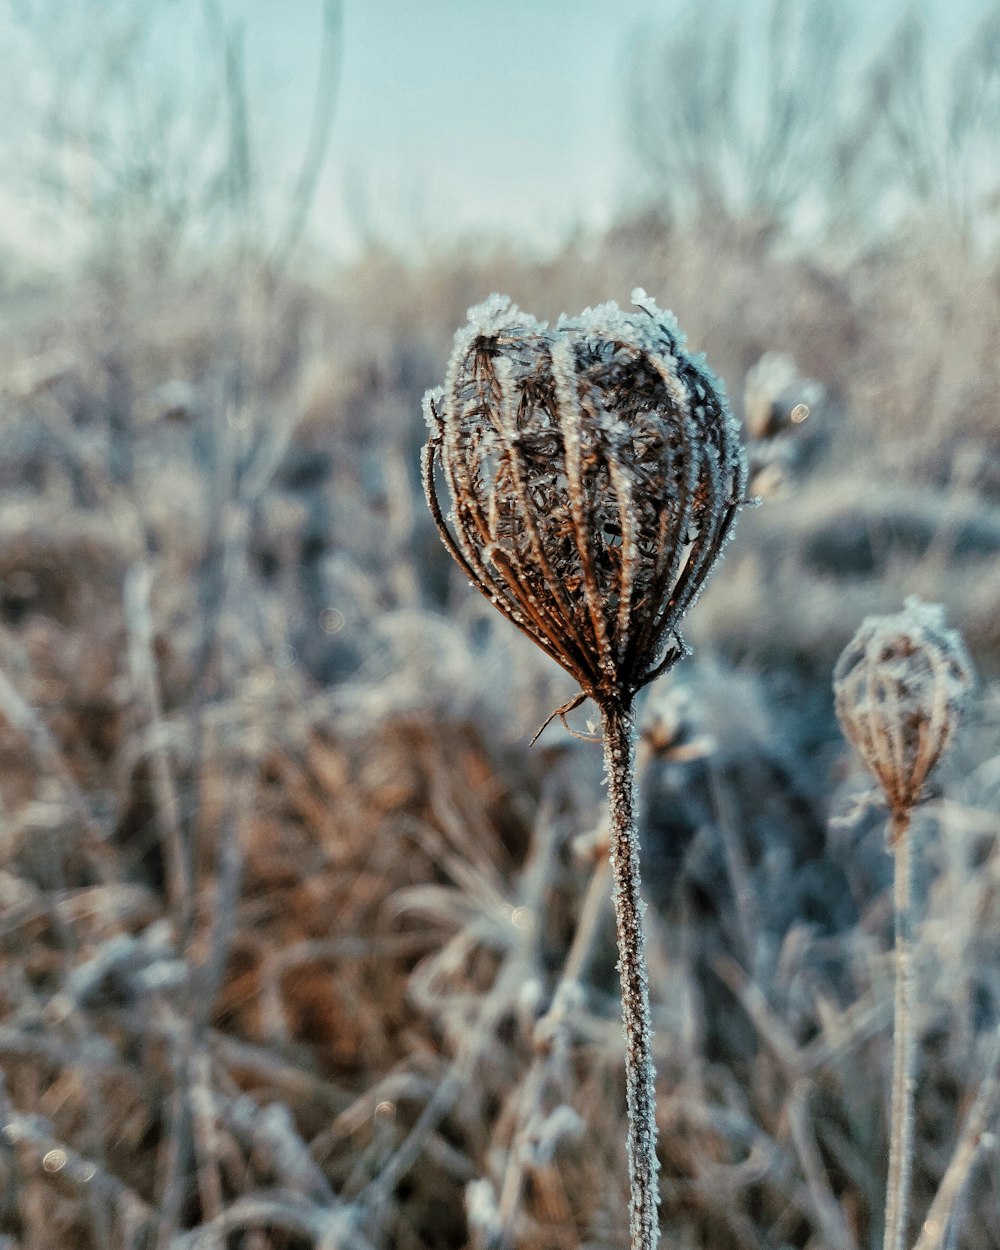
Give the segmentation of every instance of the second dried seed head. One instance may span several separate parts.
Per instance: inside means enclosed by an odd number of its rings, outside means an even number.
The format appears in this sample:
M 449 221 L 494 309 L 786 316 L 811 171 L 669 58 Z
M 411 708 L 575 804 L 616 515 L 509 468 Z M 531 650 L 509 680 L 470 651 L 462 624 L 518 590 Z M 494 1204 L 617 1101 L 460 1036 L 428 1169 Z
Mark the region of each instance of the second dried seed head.
M 952 741 L 964 702 L 974 681 L 971 663 L 959 633 L 945 626 L 944 608 L 909 598 L 899 614 L 867 617 L 843 652 L 834 669 L 835 708 L 844 733 L 877 778 L 892 812 L 898 816 L 907 813 L 922 798 L 927 778 Z

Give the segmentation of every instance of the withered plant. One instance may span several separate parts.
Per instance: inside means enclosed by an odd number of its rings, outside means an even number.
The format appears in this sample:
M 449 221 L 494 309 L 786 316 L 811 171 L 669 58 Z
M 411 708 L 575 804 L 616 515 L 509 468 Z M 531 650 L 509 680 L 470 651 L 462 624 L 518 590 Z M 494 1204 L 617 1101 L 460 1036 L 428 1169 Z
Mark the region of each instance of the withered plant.
M 638 312 L 626 313 L 611 302 L 549 327 L 497 294 L 469 313 L 469 324 L 458 332 L 444 385 L 424 398 L 430 437 L 421 462 L 427 498 L 443 542 L 473 584 L 580 684 L 580 694 L 557 711 L 561 716 L 589 697 L 601 712 L 610 813 L 610 842 L 626 1051 L 631 1246 L 636 1250 L 651 1250 L 658 1238 L 655 1099 L 634 796 L 635 743 L 634 700 L 637 692 L 686 654 L 679 628 L 726 542 L 746 492 L 746 461 L 719 383 L 700 360 L 687 355 L 675 320 L 639 290 L 632 293 Z M 441 503 L 436 470 L 442 475 L 451 507 Z
M 884 1250 L 902 1250 L 906 1236 L 913 1149 L 914 1018 L 913 919 L 911 896 L 911 840 L 909 832 L 913 808 L 924 799 L 928 776 L 951 745 L 972 680 L 971 664 L 959 633 L 946 627 L 943 608 L 910 598 L 900 614 L 867 617 L 840 657 L 834 671 L 835 707 L 844 733 L 877 778 L 889 807 L 888 846 L 894 860 L 895 990 L 890 1160 L 886 1194 Z

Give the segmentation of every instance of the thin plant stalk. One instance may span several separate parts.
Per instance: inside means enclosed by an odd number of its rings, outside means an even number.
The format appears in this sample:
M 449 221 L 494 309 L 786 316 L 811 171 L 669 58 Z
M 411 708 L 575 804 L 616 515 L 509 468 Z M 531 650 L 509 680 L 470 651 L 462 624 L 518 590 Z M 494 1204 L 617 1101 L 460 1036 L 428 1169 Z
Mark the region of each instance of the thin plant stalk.
M 429 438 L 422 455 L 422 478 L 431 512 L 443 542 L 470 582 L 579 683 L 580 692 L 552 715 L 562 715 L 591 697 L 601 710 L 611 815 L 611 855 L 626 1047 L 631 1250 L 654 1250 L 658 1239 L 656 1133 L 648 984 L 643 947 L 634 794 L 635 760 L 634 695 L 687 653 L 679 627 L 725 544 L 744 499 L 748 467 L 723 391 L 701 360 L 687 356 L 677 323 L 638 287 L 631 296 L 639 312 L 625 314 L 612 301 L 549 327 L 497 294 L 469 313 L 469 325 L 457 333 L 444 384 L 424 396 Z M 444 482 L 452 507 L 437 489 Z
M 658 1240 L 658 1164 L 656 1152 L 655 1076 L 651 1050 L 651 1015 L 642 923 L 644 907 L 640 897 L 639 850 L 635 819 L 635 729 L 631 697 L 602 705 L 605 763 L 609 795 L 610 823 L 610 858 L 612 871 L 626 1055 L 626 1079 L 628 1122 L 627 1153 L 630 1183 L 630 1250 L 654 1250 Z
M 891 814 L 887 845 L 894 858 L 895 972 L 894 1041 L 889 1168 L 886 1193 L 884 1250 L 903 1250 L 908 1217 L 913 1148 L 914 1020 L 913 924 L 910 893 L 910 824 L 912 809 L 926 798 L 926 779 L 950 746 L 973 681 L 972 667 L 959 633 L 946 627 L 943 608 L 910 597 L 899 614 L 866 617 L 842 653 L 833 671 L 836 713 L 845 734 L 881 785 Z
M 886 1195 L 885 1225 L 883 1250 L 903 1250 L 908 1218 L 913 1154 L 913 1108 L 915 1041 L 914 1007 L 915 995 L 913 950 L 913 921 L 911 897 L 911 846 L 909 812 L 903 811 L 892 814 L 889 835 L 890 847 L 894 857 L 895 987 L 890 1153 Z

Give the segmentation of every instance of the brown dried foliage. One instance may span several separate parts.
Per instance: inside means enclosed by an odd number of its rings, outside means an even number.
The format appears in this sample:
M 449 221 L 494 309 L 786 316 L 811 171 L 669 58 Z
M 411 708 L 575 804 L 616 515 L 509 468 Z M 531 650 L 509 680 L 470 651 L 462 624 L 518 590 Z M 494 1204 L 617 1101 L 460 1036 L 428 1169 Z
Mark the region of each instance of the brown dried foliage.
M 6 380 L 56 342 L 73 350 L 74 373 L 25 398 L 0 379 L 0 670 L 9 682 L 0 727 L 0 1065 L 6 1085 L 0 1153 L 0 1245 L 148 1248 L 165 1227 L 180 1246 L 221 1236 L 239 1250 L 305 1250 L 376 1196 L 391 1250 L 455 1250 L 474 1242 L 462 1197 L 471 1179 L 493 1185 L 508 1243 L 520 1250 L 620 1247 L 625 1195 L 620 1032 L 610 916 L 586 917 L 608 890 L 570 850 L 574 835 L 599 827 L 598 752 L 573 747 L 526 753 L 522 738 L 570 680 L 449 574 L 453 566 L 404 471 L 417 451 L 419 394 L 441 376 L 453 327 L 484 290 L 513 288 L 522 304 L 551 311 L 626 289 L 639 271 L 674 295 L 685 324 L 735 386 L 764 348 L 781 347 L 842 397 L 839 457 L 787 500 L 745 515 L 725 575 L 689 619 L 692 638 L 744 667 L 683 666 L 697 687 L 688 751 L 651 763 L 644 788 L 661 1163 L 677 1243 L 728 1249 L 870 1245 L 884 1176 L 888 1001 L 882 821 L 826 822 L 843 745 L 827 717 L 829 669 L 856 621 L 913 591 L 947 602 L 984 672 L 997 670 L 997 633 L 996 334 L 992 268 L 891 249 L 849 275 L 704 232 L 667 238 L 647 232 L 540 268 L 507 258 L 456 261 L 421 274 L 374 257 L 335 292 L 300 289 L 290 314 L 269 286 L 246 315 L 223 273 L 195 287 L 120 289 L 120 321 L 95 326 L 93 291 L 58 300 L 38 327 L 12 319 L 1 346 Z M 960 743 L 966 780 L 922 811 L 928 864 L 915 1210 L 926 1211 L 991 1052 L 1000 999 L 996 693 Z M 181 943 L 164 878 L 154 752 L 165 754 L 195 856 L 193 941 Z M 137 559 L 152 569 L 152 653 L 162 715 L 153 719 L 132 673 L 122 588 Z M 130 381 L 134 482 L 111 481 L 104 354 L 110 342 Z M 965 1175 L 962 1229 L 968 1245 L 989 1244 L 998 1204 L 993 1161 Z M 661 886 L 682 828 L 690 837 L 680 925 Z M 891 507 L 901 497 L 929 535 L 914 547 L 893 538 Z M 551 1116 L 568 1103 L 586 1132 L 534 1149 Z M 180 379 L 197 402 L 165 420 L 157 388 Z M 549 1064 L 536 1017 L 565 1017 Z M 867 558 L 830 528 L 844 519 L 865 529 Z M 564 760 L 555 801 L 540 803 L 541 779 Z M 975 452 L 971 475 L 949 478 L 959 452 Z M 198 656 L 210 628 L 222 639 L 205 667 Z M 809 545 L 820 535 L 836 550 L 821 566 Z M 393 653 L 388 625 L 421 646 Z M 217 981 L 204 977 L 213 949 L 224 956 Z

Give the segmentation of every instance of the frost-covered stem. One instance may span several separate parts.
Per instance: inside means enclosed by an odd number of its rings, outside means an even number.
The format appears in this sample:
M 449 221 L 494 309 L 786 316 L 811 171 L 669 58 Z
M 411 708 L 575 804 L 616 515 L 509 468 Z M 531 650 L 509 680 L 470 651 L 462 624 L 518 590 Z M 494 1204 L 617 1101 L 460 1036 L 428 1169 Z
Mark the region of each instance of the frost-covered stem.
M 627 1153 L 630 1182 L 630 1250 L 654 1250 L 658 1239 L 658 1197 L 654 1071 L 651 1053 L 650 1006 L 642 924 L 643 905 L 640 898 L 639 846 L 635 821 L 635 731 L 631 698 L 603 704 L 604 748 L 610 812 L 610 849 L 626 1052 L 627 1105 L 628 1124 Z
M 913 1101 L 915 1045 L 914 1018 L 913 925 L 910 882 L 911 872 L 911 840 L 909 834 L 909 812 L 897 811 L 892 816 L 889 834 L 889 844 L 894 856 L 895 974 L 894 1040 L 892 1088 L 890 1156 L 886 1196 L 884 1250 L 903 1250 L 908 1217 L 913 1148 Z

